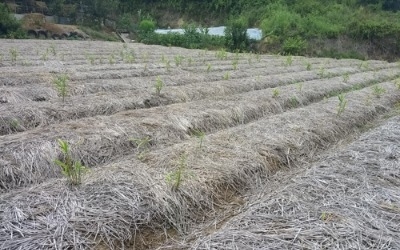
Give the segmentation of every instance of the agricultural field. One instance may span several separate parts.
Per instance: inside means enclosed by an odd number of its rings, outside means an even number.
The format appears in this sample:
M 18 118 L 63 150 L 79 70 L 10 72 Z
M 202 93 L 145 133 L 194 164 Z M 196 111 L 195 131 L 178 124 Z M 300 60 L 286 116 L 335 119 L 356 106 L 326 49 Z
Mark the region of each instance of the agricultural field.
M 1 40 L 0 49 L 0 249 L 264 249 L 389 248 L 400 248 L 399 148 L 400 64 L 374 60 L 367 61 L 233 53 L 223 51 L 189 50 L 181 48 L 89 41 Z M 80 166 L 81 172 L 69 175 L 60 166 L 69 162 Z

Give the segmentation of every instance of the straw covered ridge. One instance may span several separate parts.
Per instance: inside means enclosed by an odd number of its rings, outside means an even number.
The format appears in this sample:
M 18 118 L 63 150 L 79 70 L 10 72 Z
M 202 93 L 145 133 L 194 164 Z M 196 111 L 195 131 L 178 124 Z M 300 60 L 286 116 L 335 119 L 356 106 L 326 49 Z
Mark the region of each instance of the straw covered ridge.
M 310 170 L 300 169 L 340 141 L 357 133 L 359 129 L 397 107 L 400 97 L 398 82 L 400 71 L 399 65 L 376 61 L 341 60 L 228 53 L 128 44 L 80 41 L 44 41 L 40 51 L 32 51 L 35 41 L 6 41 L 0 45 L 5 51 L 16 49 L 20 52 L 16 61 L 6 54 L 0 66 L 0 88 L 8 93 L 0 97 L 0 249 L 122 249 L 133 246 L 138 249 L 162 246 L 166 248 L 263 248 L 264 244 L 276 244 L 277 249 L 304 246 L 309 249 L 315 246 L 330 247 L 337 243 L 344 247 L 354 247 L 355 242 L 366 245 L 358 238 L 344 237 L 315 230 L 319 226 L 328 232 L 331 224 L 349 218 L 354 229 L 339 228 L 339 235 L 355 233 L 368 226 L 352 215 L 346 218 L 340 209 L 351 211 L 349 191 L 342 191 L 355 186 L 349 170 L 334 172 L 340 177 L 323 179 L 333 168 L 311 168 L 323 178 L 307 180 Z M 63 176 L 55 161 L 62 158 L 57 139 L 68 141 L 72 156 L 88 168 L 80 185 L 72 186 Z M 60 75 L 68 76 L 69 91 L 63 102 L 53 82 Z M 279 232 L 271 236 L 257 235 L 257 222 L 266 231 L 275 223 Z M 197 225 L 208 225 L 217 220 L 221 230 L 206 230 Z M 245 212 L 226 223 L 226 215 L 233 216 L 235 208 Z M 387 201 L 392 212 L 396 210 L 395 193 Z M 378 216 L 373 209 L 363 205 L 368 211 L 358 217 Z M 388 240 L 377 243 L 366 229 L 370 244 L 393 244 Z M 277 213 L 283 201 L 292 207 Z M 248 242 L 244 238 L 246 229 L 255 238 Z M 357 178 L 369 179 L 367 167 Z M 296 182 L 286 181 L 292 170 Z M 346 197 L 334 204 L 330 197 Z M 270 187 L 272 180 L 280 177 L 281 181 Z M 321 165 L 334 164 L 331 157 Z M 332 180 L 332 195 L 326 184 Z M 219 58 L 218 53 L 226 53 L 226 58 Z M 323 192 L 313 193 L 319 188 L 325 188 Z M 16 73 L 16 80 L 7 79 Z M 174 236 L 174 245 L 167 241 Z M 200 227 L 201 234 L 192 230 Z M 162 89 L 156 93 L 156 84 Z M 31 81 L 26 78 L 33 72 Z
M 400 116 L 392 119 L 384 125 L 369 132 L 347 147 L 330 155 L 323 160 L 314 164 L 311 168 L 298 171 L 296 175 L 285 173 L 277 176 L 273 182 L 269 184 L 275 188 L 267 187 L 263 190 L 255 190 L 254 194 L 240 215 L 234 217 L 220 229 L 209 235 L 198 239 L 194 243 L 180 244 L 179 248 L 204 249 L 338 249 L 400 249 L 399 215 L 400 211 L 399 169 L 400 163 Z

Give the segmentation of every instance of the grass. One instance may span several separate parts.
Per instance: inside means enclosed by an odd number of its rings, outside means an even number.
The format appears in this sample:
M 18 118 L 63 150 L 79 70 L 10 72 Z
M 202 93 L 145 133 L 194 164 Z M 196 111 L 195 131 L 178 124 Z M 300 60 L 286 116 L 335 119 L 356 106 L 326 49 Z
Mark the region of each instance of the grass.
M 62 154 L 62 158 L 61 160 L 57 159 L 53 162 L 61 168 L 63 176 L 64 175 L 69 180 L 70 184 L 74 185 L 78 185 L 81 184 L 81 179 L 82 175 L 86 170 L 85 166 L 82 165 L 80 161 L 73 160 L 69 144 L 65 141 L 60 139 L 58 139 L 58 144 Z
M 111 34 L 101 31 L 97 31 L 85 26 L 80 26 L 79 29 L 86 33 L 88 35 L 93 39 L 97 40 L 110 41 L 118 42 L 119 40 L 115 35 Z
M 60 96 L 62 97 L 62 101 L 64 102 L 68 92 L 68 83 L 67 85 L 68 80 L 68 76 L 64 74 L 57 76 L 57 78 L 53 80 L 54 85 L 55 85 L 59 95 Z

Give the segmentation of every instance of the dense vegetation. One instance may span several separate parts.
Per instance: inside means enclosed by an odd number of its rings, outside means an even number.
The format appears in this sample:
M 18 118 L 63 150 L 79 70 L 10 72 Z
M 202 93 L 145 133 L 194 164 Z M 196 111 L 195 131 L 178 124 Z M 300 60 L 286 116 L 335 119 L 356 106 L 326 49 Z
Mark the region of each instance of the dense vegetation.
M 128 30 L 149 43 L 157 43 L 167 45 L 175 45 L 193 48 L 203 47 L 212 44 L 207 47 L 220 47 L 221 44 L 231 50 L 249 48 L 249 42 L 242 35 L 244 26 L 258 27 L 262 29 L 265 37 L 258 49 L 287 54 L 301 54 L 366 58 L 360 51 L 352 51 L 351 47 L 341 51 L 336 48 L 328 50 L 322 41 L 333 41 L 341 39 L 348 43 L 368 44 L 370 50 L 377 50 L 395 56 L 400 56 L 400 47 L 397 42 L 400 38 L 400 1 L 394 0 L 306 0 L 302 1 L 288 0 L 210 0 L 206 1 L 190 0 L 81 0 L 45 0 L 49 13 L 69 17 L 75 19 L 82 24 L 100 27 L 106 19 L 115 21 L 115 28 Z M 188 27 L 193 23 L 204 26 L 230 24 L 227 36 L 231 38 L 225 41 L 200 34 L 185 32 L 186 38 L 181 35 L 170 35 L 162 36 L 150 33 L 143 37 L 140 30 L 140 23 L 144 20 L 155 22 L 155 27 Z M 25 10 L 32 10 L 32 0 L 24 0 L 22 5 Z
M 23 38 L 25 37 L 25 33 L 21 30 L 21 26 L 19 22 L 11 15 L 10 14 L 8 9 L 4 4 L 0 3 L 0 37 L 13 38 Z

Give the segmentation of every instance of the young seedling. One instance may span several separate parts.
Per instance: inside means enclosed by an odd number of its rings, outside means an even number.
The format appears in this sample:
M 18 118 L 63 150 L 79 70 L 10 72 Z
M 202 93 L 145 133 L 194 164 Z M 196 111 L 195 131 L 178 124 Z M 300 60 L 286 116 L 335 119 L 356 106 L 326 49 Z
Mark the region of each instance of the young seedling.
M 256 56 L 257 63 L 258 61 L 260 64 L 261 60 L 261 57 L 259 53 L 257 53 Z
M 197 129 L 195 129 L 191 131 L 192 135 L 198 138 L 199 140 L 199 147 L 201 150 L 203 142 L 203 141 L 205 137 L 206 133 L 205 135 L 205 132 Z
M 41 58 L 43 61 L 47 61 L 48 59 L 48 51 L 47 51 L 43 53 L 41 57 Z
M 57 76 L 57 78 L 53 80 L 53 82 L 55 85 L 57 89 L 59 96 L 63 97 L 62 98 L 63 103 L 64 101 L 68 91 L 67 80 L 68 82 L 68 76 L 64 74 Z
M 293 59 L 291 55 L 287 56 L 286 59 L 285 66 L 291 66 L 293 62 Z
M 343 76 L 343 82 L 347 83 L 350 77 L 349 73 L 345 73 Z
M 170 184 L 173 191 L 177 191 L 187 176 L 186 170 L 187 168 L 187 155 L 183 153 L 179 159 L 177 167 L 176 165 L 176 170 L 173 171 L 167 174 L 166 179 L 167 183 Z
M 51 44 L 50 47 L 50 51 L 53 55 L 54 56 L 58 55 L 57 54 L 56 49 L 54 44 Z
M 229 72 L 226 72 L 223 77 L 224 80 L 229 80 L 230 77 Z
M 227 59 L 227 52 L 223 49 L 219 50 L 217 53 L 216 51 L 216 55 L 217 59 L 218 59 L 222 60 Z
M 290 106 L 295 108 L 295 107 L 299 106 L 300 102 L 299 103 L 298 99 L 294 96 L 290 98 L 289 103 L 290 101 Z
M 164 87 L 164 84 L 160 77 L 158 76 L 156 80 L 155 87 L 156 95 L 160 96 L 162 88 Z
M 309 71 L 312 69 L 312 64 L 309 62 L 307 62 L 306 66 L 306 70 Z
M 400 91 L 400 78 L 399 78 L 395 80 L 394 83 L 398 90 L 399 89 Z
M 110 65 L 114 65 L 116 62 L 115 63 L 115 58 L 113 54 L 112 53 L 109 57 L 109 63 Z
M 170 60 L 166 61 L 166 68 L 168 72 L 170 71 L 171 67 L 170 61 L 168 61 Z
M 138 151 L 139 152 L 147 151 L 149 149 L 150 145 L 150 144 L 152 140 L 149 136 L 147 136 L 143 138 L 132 138 L 128 140 L 132 141 L 135 144 Z
M 317 73 L 321 78 L 325 77 L 325 69 L 326 68 L 322 67 L 318 70 L 320 71 Z
M 178 55 L 174 57 L 175 63 L 176 66 L 179 67 L 181 65 L 184 58 L 183 56 L 179 55 Z
M 303 83 L 298 83 L 296 85 L 298 90 L 300 91 L 298 92 L 302 92 L 303 87 Z
M 278 97 L 280 93 L 279 89 L 273 89 L 272 97 L 275 98 L 277 98 Z
M 386 92 L 386 91 L 387 90 L 382 87 L 378 85 L 375 85 L 373 88 L 373 92 L 376 97 L 379 98 Z
M 238 59 L 234 59 L 236 60 L 233 60 L 232 65 L 234 70 L 237 70 L 238 64 Z
M 339 94 L 338 97 L 339 103 L 338 105 L 337 116 L 340 116 L 345 110 L 347 103 L 347 102 L 346 98 L 344 94 Z
M 9 51 L 10 53 L 11 61 L 14 65 L 16 63 L 18 55 L 18 51 L 14 48 L 13 48 Z
M 192 62 L 193 60 L 191 56 L 188 60 L 188 65 L 189 67 L 192 66 Z
M 91 65 L 94 65 L 95 61 L 95 57 L 92 55 L 88 55 L 87 57 Z
M 207 65 L 207 72 L 208 74 L 211 70 L 211 65 L 209 62 Z
M 61 168 L 62 172 L 63 175 L 68 178 L 69 182 L 73 185 L 77 185 L 81 184 L 81 178 L 82 174 L 86 171 L 86 167 L 82 165 L 80 161 L 73 160 L 68 142 L 64 141 L 65 140 L 58 139 L 58 144 L 62 154 L 62 158 L 61 160 L 57 159 L 53 162 Z

